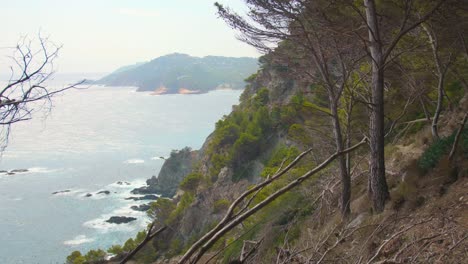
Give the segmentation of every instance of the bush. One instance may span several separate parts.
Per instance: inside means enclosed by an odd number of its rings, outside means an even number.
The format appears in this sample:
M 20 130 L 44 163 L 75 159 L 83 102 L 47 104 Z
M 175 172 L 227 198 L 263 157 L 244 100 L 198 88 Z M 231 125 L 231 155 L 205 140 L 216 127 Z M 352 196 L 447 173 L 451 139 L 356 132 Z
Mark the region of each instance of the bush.
M 427 170 L 434 168 L 438 163 L 441 158 L 449 152 L 454 142 L 457 130 L 451 136 L 443 138 L 438 139 L 432 143 L 432 144 L 422 155 L 420 159 L 418 164 L 422 169 Z M 464 129 L 462 132 L 459 144 L 459 146 L 466 155 L 468 151 L 468 129 Z
M 180 182 L 179 188 L 187 192 L 195 192 L 197 188 L 203 177 L 203 175 L 197 172 L 193 172 L 189 174 Z
M 213 206 L 213 213 L 216 214 L 220 213 L 228 209 L 230 205 L 231 204 L 229 200 L 225 199 L 221 199 L 217 201 L 216 201 Z
M 106 252 L 100 249 L 96 250 L 91 250 L 85 255 L 86 261 L 87 262 L 95 263 L 102 262 L 104 261 L 107 254 L 106 253 Z
M 152 218 L 153 219 L 158 219 L 158 221 L 163 223 L 168 224 L 168 220 L 170 215 L 174 210 L 176 207 L 175 203 L 172 200 L 164 198 L 160 198 L 154 202 L 150 203 L 150 208 L 147 212 L 148 216 Z
M 73 251 L 68 257 L 67 255 L 67 259 L 66 263 L 69 264 L 82 264 L 86 263 L 86 258 L 82 255 L 80 251 Z
M 114 245 L 108 249 L 107 252 L 108 252 L 115 255 L 120 255 L 124 253 L 124 251 L 121 245 Z

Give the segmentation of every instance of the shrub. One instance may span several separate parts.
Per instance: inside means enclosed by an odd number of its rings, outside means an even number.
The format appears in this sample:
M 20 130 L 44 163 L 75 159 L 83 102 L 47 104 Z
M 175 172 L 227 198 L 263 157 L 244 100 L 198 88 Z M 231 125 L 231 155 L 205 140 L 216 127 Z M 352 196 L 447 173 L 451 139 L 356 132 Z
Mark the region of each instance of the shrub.
M 160 198 L 154 202 L 150 203 L 150 208 L 147 212 L 148 216 L 152 218 L 152 219 L 156 219 L 156 218 L 161 222 L 167 224 L 168 224 L 168 220 L 170 215 L 174 210 L 176 207 L 175 203 L 172 200 L 164 198 Z
M 73 251 L 68 257 L 67 255 L 67 259 L 66 263 L 69 264 L 82 264 L 86 263 L 86 258 L 82 255 L 80 251 Z
M 119 255 L 124 253 L 124 251 L 121 245 L 114 245 L 108 249 L 107 252 L 111 253 L 112 254 Z
M 230 204 L 231 204 L 229 200 L 225 199 L 221 199 L 217 201 L 216 201 L 213 206 L 213 213 L 216 214 L 220 213 L 224 211 L 229 208 Z
M 181 189 L 188 192 L 195 192 L 197 188 L 203 177 L 203 175 L 197 172 L 193 172 L 189 174 L 188 174 L 181 182 L 179 186 L 180 188 Z
M 422 155 L 419 161 L 419 165 L 421 169 L 428 170 L 435 167 L 441 158 L 449 152 L 455 140 L 456 130 L 451 136 L 435 140 L 432 144 Z M 468 151 L 468 129 L 464 129 L 462 132 L 459 144 L 461 149 L 465 152 L 465 156 Z
M 100 262 L 104 261 L 107 254 L 106 253 L 106 252 L 100 249 L 96 250 L 91 250 L 85 255 L 86 261 L 87 262 L 95 263 L 96 262 Z

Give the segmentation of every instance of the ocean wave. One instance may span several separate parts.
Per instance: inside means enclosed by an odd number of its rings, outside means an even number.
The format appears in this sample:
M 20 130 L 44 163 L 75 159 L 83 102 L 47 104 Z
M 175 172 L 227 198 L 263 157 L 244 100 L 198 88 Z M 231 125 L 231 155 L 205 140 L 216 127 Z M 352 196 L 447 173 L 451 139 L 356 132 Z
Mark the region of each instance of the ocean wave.
M 75 239 L 64 241 L 63 244 L 70 246 L 80 245 L 83 244 L 92 242 L 96 239 L 86 237 L 86 235 L 79 235 L 74 238 Z
M 168 157 L 164 157 L 160 156 L 161 157 L 152 157 L 151 160 L 166 160 L 167 158 Z
M 124 206 L 116 209 L 110 213 L 103 214 L 97 218 L 84 222 L 83 225 L 85 227 L 95 229 L 102 233 L 115 232 L 129 232 L 141 229 L 146 227 L 149 221 L 149 217 L 147 216 L 145 212 L 137 211 L 131 209 L 131 205 L 139 205 L 138 203 L 132 202 L 133 203 L 128 203 Z M 117 224 L 105 222 L 112 216 L 120 216 L 133 217 L 137 220 L 124 224 Z
M 130 159 L 126 161 L 123 163 L 130 164 L 140 164 L 145 163 L 145 160 L 139 159 Z
M 52 193 L 52 196 L 78 196 L 85 192 L 85 190 L 83 189 L 66 189 L 62 190 L 58 190 Z

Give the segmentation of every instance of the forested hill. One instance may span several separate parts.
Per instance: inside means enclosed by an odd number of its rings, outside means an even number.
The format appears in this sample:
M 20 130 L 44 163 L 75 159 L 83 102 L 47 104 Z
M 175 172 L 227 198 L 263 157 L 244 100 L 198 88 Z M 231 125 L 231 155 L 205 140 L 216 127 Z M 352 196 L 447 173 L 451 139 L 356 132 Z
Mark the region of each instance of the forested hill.
M 261 64 L 259 71 L 246 79 L 247 85 L 232 112 L 221 119 L 198 152 L 176 151 L 165 163 L 167 170 L 156 179 L 149 180 L 146 189 L 155 189 L 168 179 L 180 181 L 174 193 L 171 180 L 169 198 L 162 197 L 149 205 L 148 215 L 153 222 L 135 237 L 98 253 L 101 260 L 112 253 L 110 263 L 124 263 L 129 259 L 138 263 L 179 264 L 210 263 L 232 264 L 236 263 L 257 264 L 284 263 L 300 264 L 337 263 L 465 263 L 468 241 L 466 224 L 468 220 L 467 187 L 468 183 L 468 52 L 466 41 L 468 34 L 467 12 L 463 1 L 317 1 L 247 0 L 250 13 L 246 18 L 217 3 L 218 15 L 241 34 L 241 39 L 261 50 L 269 49 L 270 41 L 277 41 L 277 47 L 258 59 Z M 71 263 L 93 263 L 95 250 L 84 255 L 75 251 L 67 260 Z M 184 163 L 190 166 L 173 166 Z
M 154 59 L 146 63 L 123 67 L 99 80 L 94 83 L 110 86 L 137 86 L 139 91 L 155 91 L 161 94 L 166 93 L 177 93 L 181 92 L 192 93 L 204 93 L 219 88 L 241 89 L 245 86 L 244 79 L 253 73 L 257 71 L 258 67 L 257 59 L 244 57 L 240 58 L 212 56 L 201 57 L 194 57 L 184 54 L 175 53 Z

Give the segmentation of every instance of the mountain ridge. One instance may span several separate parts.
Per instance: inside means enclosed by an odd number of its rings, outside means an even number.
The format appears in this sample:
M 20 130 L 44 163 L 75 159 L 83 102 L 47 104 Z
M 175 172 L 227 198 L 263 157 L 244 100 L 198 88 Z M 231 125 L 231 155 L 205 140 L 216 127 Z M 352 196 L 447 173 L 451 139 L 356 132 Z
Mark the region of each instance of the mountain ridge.
M 222 88 L 237 89 L 242 89 L 245 85 L 244 79 L 257 71 L 258 67 L 257 59 L 248 57 L 235 57 L 213 56 L 196 57 L 181 53 L 172 53 L 151 60 L 147 62 L 130 65 L 121 67 L 110 74 L 92 83 L 96 84 L 110 86 L 134 86 L 138 88 L 138 91 L 152 91 L 158 94 L 187 93 L 203 93 Z

